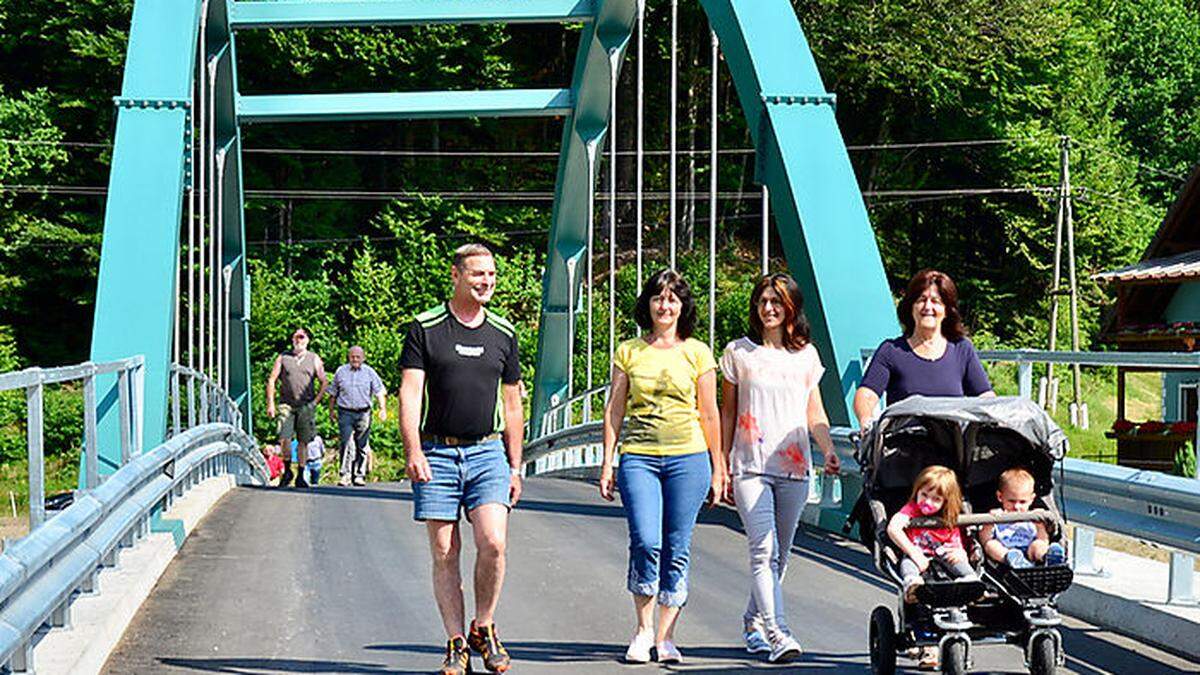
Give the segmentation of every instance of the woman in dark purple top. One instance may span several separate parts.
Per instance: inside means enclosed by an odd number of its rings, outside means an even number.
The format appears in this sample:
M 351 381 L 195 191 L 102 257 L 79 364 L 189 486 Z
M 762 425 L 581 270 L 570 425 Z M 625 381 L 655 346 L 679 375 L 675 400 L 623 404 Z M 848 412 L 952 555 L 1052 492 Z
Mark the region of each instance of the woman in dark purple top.
M 874 353 L 854 400 L 854 411 L 862 428 L 875 416 L 880 397 L 886 392 L 889 406 L 912 395 L 939 396 L 995 396 L 975 349 L 967 338 L 957 306 L 957 289 L 951 278 L 944 273 L 927 269 L 917 273 L 910 282 L 897 310 L 899 319 L 904 328 L 904 335 L 884 341 Z

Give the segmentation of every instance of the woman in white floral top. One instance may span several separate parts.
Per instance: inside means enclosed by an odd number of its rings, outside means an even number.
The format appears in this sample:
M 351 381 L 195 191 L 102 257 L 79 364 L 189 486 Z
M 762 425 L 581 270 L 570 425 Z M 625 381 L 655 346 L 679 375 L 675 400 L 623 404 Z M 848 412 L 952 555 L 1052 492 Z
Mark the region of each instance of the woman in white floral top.
M 818 385 L 824 370 L 818 354 L 810 340 L 809 325 L 803 311 L 803 298 L 795 281 L 789 275 L 779 274 L 762 277 L 750 297 L 749 335 L 728 343 L 719 364 L 723 375 L 722 424 L 723 447 L 731 462 L 732 492 L 748 538 L 752 579 L 749 603 L 744 619 L 746 649 L 751 652 L 769 652 L 770 662 L 792 661 L 801 656 L 801 647 L 788 628 L 784 613 L 781 588 L 790 549 L 809 490 L 810 434 L 825 455 L 824 471 L 835 474 L 839 467 Z

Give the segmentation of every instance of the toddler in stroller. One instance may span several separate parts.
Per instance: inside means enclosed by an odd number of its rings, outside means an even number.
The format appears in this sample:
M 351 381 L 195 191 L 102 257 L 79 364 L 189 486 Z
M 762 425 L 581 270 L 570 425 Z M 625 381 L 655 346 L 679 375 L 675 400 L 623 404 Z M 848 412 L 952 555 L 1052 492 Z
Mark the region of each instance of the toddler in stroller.
M 970 563 L 958 525 L 958 517 L 962 510 L 962 495 L 953 471 L 944 466 L 932 465 L 924 469 L 916 479 L 908 503 L 892 516 L 887 527 L 887 535 L 905 555 L 899 565 L 906 603 L 917 602 L 916 589 L 924 583 L 923 576 L 933 562 L 940 572 L 954 579 L 974 580 L 978 578 Z M 922 518 L 938 520 L 936 527 L 917 527 L 913 520 Z
M 979 539 L 988 558 L 997 563 L 1003 562 L 1013 569 L 1024 569 L 1039 563 L 1050 567 L 1065 564 L 1065 550 L 1059 542 L 1050 543 L 1046 526 L 1040 521 L 1017 521 L 985 524 L 981 529 Z M 1034 477 L 1025 468 L 1017 467 L 1005 471 L 1000 475 L 997 496 L 1002 508 L 992 510 L 993 515 L 1028 512 L 1036 498 Z

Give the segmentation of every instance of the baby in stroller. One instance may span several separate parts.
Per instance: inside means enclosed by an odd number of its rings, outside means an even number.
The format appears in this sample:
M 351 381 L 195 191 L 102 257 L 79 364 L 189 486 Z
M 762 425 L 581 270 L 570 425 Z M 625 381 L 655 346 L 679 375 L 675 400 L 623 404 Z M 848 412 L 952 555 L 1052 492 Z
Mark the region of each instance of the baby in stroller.
M 958 521 L 963 505 L 962 495 L 954 472 L 946 467 L 933 464 L 925 468 L 917 477 L 908 503 L 892 516 L 887 527 L 887 535 L 905 555 L 900 564 L 905 601 L 911 603 L 917 602 L 916 589 L 925 582 L 922 576 L 933 561 L 941 572 L 955 579 L 973 580 L 977 578 L 964 545 Z M 937 527 L 912 527 L 913 519 L 933 518 L 939 522 Z
M 1066 560 L 1065 551 L 1061 543 L 1055 542 L 1051 543 L 1047 528 L 1042 522 L 1021 521 L 1017 522 L 988 524 L 982 527 L 979 538 L 985 553 L 990 559 L 998 563 L 1002 562 L 1014 569 L 1024 569 L 1039 563 L 1049 566 L 1062 565 Z M 1005 471 L 1000 475 L 997 496 L 1002 508 L 992 510 L 992 514 L 1028 512 L 1036 498 L 1035 479 L 1029 471 L 1020 466 Z

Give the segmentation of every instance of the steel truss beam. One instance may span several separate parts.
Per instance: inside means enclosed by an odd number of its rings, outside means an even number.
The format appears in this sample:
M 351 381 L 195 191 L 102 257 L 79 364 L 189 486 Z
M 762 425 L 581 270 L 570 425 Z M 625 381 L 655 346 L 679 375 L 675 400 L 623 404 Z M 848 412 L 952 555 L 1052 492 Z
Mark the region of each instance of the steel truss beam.
M 188 175 L 193 107 L 188 104 L 195 74 L 204 70 L 196 59 L 201 0 L 159 0 L 134 4 L 121 96 L 116 98 L 116 129 L 106 208 L 90 358 L 97 363 L 136 354 L 145 355 L 144 432 L 139 447 L 154 447 L 162 442 L 166 429 L 169 370 L 171 354 L 184 185 Z M 231 320 L 229 393 L 241 404 L 244 423 L 250 430 L 247 303 L 242 216 L 240 145 L 233 108 L 234 72 L 232 45 L 225 0 L 210 1 L 206 57 L 219 56 L 216 119 L 217 147 L 227 149 L 224 176 L 224 265 L 231 266 L 231 295 L 228 316 Z M 119 415 L 115 377 L 97 377 L 99 469 L 103 476 L 115 470 L 120 461 Z
M 836 120 L 833 96 L 826 91 L 792 4 L 786 0 L 701 0 L 731 73 L 757 152 L 758 181 L 769 188 L 771 209 L 790 270 L 803 292 L 813 338 L 827 371 L 821 385 L 824 402 L 833 424 L 850 425 L 852 398 L 861 378 L 860 350 L 897 333 L 895 312 L 873 230 Z
M 574 330 L 569 303 L 578 299 L 581 273 L 568 274 L 569 266 L 581 270 L 587 266 L 578 264 L 587 252 L 587 233 L 592 224 L 589 193 L 594 187 L 592 171 L 598 159 L 609 124 L 611 80 L 616 78 L 637 16 L 637 0 L 598 0 L 594 23 L 583 28 L 573 74 L 574 110 L 566 120 L 556 182 L 556 192 L 543 285 L 541 318 L 539 322 L 538 357 L 531 419 L 535 436 L 539 430 L 542 414 L 554 401 L 565 398 L 568 388 L 571 347 Z
M 242 96 L 238 98 L 238 120 L 243 123 L 334 121 L 457 118 L 464 117 L 559 116 L 571 113 L 572 94 L 570 89 L 510 89 L 512 90 L 330 94 Z
M 93 362 L 113 361 L 135 354 L 145 355 L 144 428 L 141 447 L 155 447 L 161 442 L 166 426 L 166 404 L 171 352 L 182 203 L 188 145 L 185 135 L 193 120 L 189 98 L 195 61 L 199 0 L 163 0 L 134 4 L 121 95 L 116 98 L 115 138 L 106 206 L 90 357 Z M 97 437 L 100 476 L 112 473 L 120 464 L 120 416 L 116 377 L 111 375 L 96 377 L 96 399 L 99 403 Z M 81 465 L 80 484 L 83 488 L 86 471 Z
M 232 2 L 231 20 L 234 29 L 291 28 L 327 28 L 361 26 L 384 26 L 449 23 L 459 24 L 502 23 L 554 23 L 590 21 L 594 13 L 592 0 L 366 0 L 354 1 L 332 0 L 278 0 L 269 2 Z

